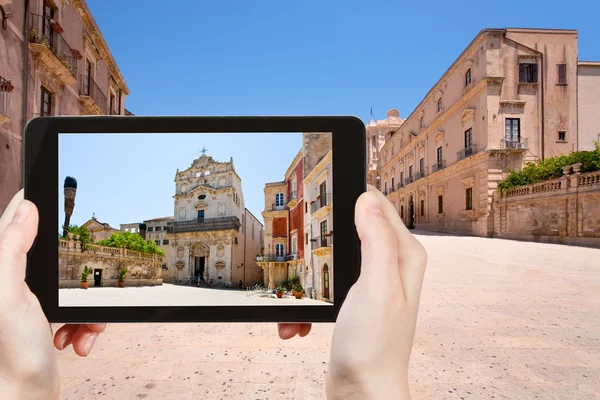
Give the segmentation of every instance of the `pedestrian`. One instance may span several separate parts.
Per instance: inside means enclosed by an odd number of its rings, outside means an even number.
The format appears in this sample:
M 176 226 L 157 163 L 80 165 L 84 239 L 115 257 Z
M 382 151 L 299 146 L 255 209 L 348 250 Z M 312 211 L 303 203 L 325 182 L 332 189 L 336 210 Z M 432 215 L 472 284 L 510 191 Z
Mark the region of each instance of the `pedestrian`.
M 240 280 L 238 285 L 240 289 L 243 287 L 243 283 L 242 280 Z
M 380 192 L 370 187 L 368 192 L 360 196 L 355 207 L 355 223 L 361 242 L 361 275 L 348 293 L 337 318 L 331 345 L 330 363 L 326 379 L 327 399 L 410 399 L 408 380 L 408 366 L 413 344 L 421 291 L 427 258 L 424 248 L 407 230 L 393 206 Z M 48 331 L 48 322 L 37 299 L 24 284 L 27 254 L 37 234 L 38 212 L 33 204 L 24 200 L 21 190 L 10 203 L 0 221 L 0 392 L 3 398 L 12 400 L 29 399 L 58 400 L 60 393 L 60 380 L 55 349 L 62 350 L 71 345 L 78 356 L 89 355 L 99 334 L 105 330 L 104 324 L 66 324 L 54 334 L 53 344 Z M 279 337 L 285 340 L 298 335 L 302 337 L 309 335 L 311 324 L 278 324 Z

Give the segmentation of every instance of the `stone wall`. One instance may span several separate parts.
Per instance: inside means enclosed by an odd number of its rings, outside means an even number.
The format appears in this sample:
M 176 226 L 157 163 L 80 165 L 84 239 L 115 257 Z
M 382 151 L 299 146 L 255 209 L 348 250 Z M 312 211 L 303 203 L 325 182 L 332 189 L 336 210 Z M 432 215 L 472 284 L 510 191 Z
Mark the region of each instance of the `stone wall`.
M 583 174 L 577 173 L 564 176 L 558 179 L 528 185 L 494 194 L 493 207 L 493 236 L 501 238 L 578 245 L 600 248 L 600 171 Z
M 81 274 L 86 266 L 92 270 L 88 278 L 89 287 L 95 286 L 95 271 L 101 271 L 101 279 L 100 286 L 117 286 L 117 276 L 122 267 L 127 267 L 128 275 L 125 280 L 126 286 L 147 286 L 162 285 L 162 272 L 161 267 L 164 259 L 158 255 L 144 254 L 130 250 L 82 243 L 75 240 L 59 240 L 59 287 L 79 287 Z

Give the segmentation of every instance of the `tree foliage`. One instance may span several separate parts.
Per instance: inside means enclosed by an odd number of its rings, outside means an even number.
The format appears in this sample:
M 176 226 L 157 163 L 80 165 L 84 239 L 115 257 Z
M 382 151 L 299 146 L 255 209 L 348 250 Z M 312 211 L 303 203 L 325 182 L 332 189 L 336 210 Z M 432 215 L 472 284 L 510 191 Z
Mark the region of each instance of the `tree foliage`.
M 582 173 L 600 170 L 600 142 L 596 142 L 594 151 L 583 151 L 573 152 L 567 155 L 556 156 L 534 162 L 527 163 L 526 166 L 519 171 L 510 170 L 508 177 L 498 184 L 498 191 L 501 191 L 517 187 L 534 183 L 540 181 L 554 179 L 563 176 L 563 167 L 579 163 L 583 164 L 581 170 Z
M 73 234 L 74 235 L 80 235 L 80 236 L 79 240 L 84 243 L 93 243 L 93 238 L 90 232 L 84 227 L 83 226 L 71 225 L 67 230 L 68 232 Z M 59 238 L 66 240 L 68 239 L 68 236 L 66 237 L 61 234 Z
M 148 254 L 158 254 L 165 257 L 165 252 L 157 246 L 155 242 L 151 241 L 145 241 L 140 235 L 125 231 L 126 232 L 114 232 L 109 238 L 102 240 L 97 243 L 99 245 L 113 247 L 123 248 Z

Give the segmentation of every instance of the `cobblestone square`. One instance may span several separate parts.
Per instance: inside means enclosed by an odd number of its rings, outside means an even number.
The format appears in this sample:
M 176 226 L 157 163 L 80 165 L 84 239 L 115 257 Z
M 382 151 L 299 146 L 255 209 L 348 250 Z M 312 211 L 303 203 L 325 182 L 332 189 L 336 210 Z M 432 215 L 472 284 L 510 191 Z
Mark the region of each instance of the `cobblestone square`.
M 600 386 L 600 250 L 576 247 L 481 238 L 418 234 L 418 238 L 427 248 L 429 258 L 410 372 L 412 393 L 415 400 L 442 399 L 597 399 Z M 324 388 L 333 324 L 316 324 L 308 337 L 282 341 L 278 338 L 275 324 L 111 324 L 100 338 L 90 356 L 84 359 L 77 357 L 70 348 L 60 353 L 59 362 L 62 379 L 62 400 L 112 399 L 325 399 Z

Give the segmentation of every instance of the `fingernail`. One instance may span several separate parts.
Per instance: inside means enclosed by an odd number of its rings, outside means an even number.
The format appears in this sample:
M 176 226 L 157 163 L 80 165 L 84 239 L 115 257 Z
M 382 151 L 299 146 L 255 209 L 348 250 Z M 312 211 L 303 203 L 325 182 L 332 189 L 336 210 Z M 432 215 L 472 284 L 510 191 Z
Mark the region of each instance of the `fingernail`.
M 382 215 L 383 217 L 383 211 L 381 202 L 377 195 L 373 192 L 368 192 L 364 195 L 365 199 L 365 204 L 368 210 L 373 213 Z
M 61 341 L 60 346 L 60 350 L 62 350 L 67 346 L 68 338 L 69 340 L 68 335 L 64 335 Z
M 22 201 L 18 206 L 13 217 L 12 222 L 15 223 L 22 223 L 29 215 L 31 211 L 31 208 L 28 202 Z
M 85 344 L 85 351 L 86 355 L 89 355 L 95 343 L 98 336 L 98 334 L 92 333 L 87 337 Z

